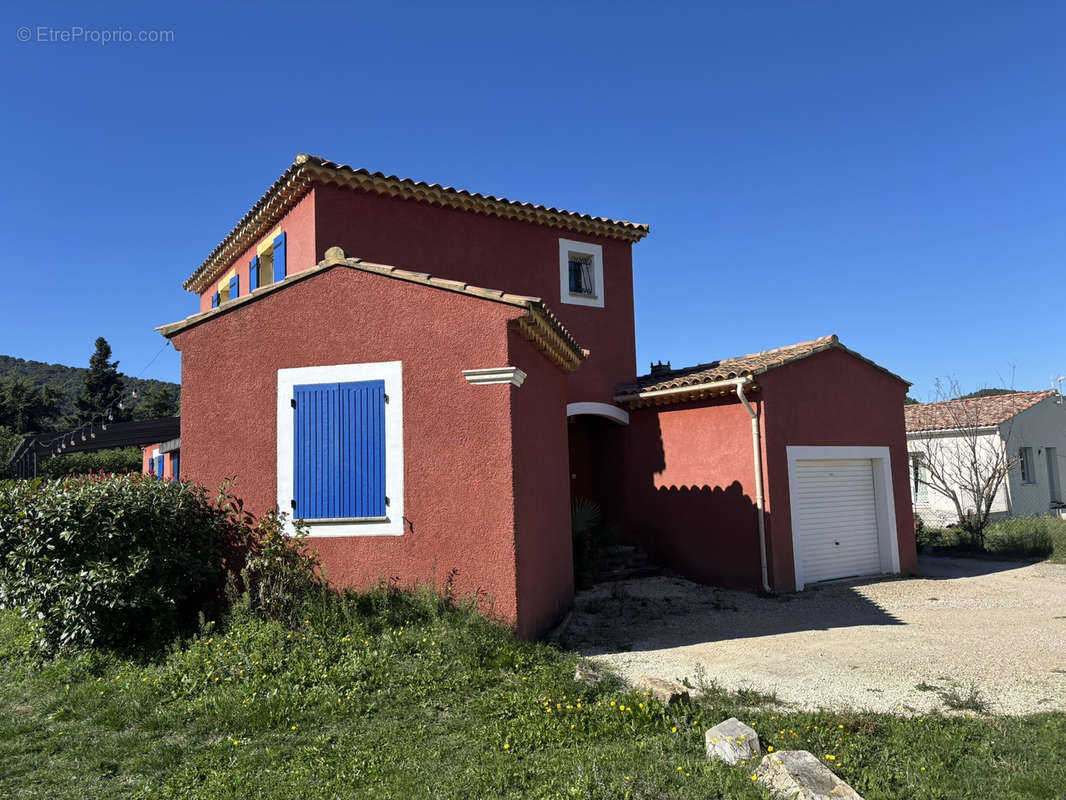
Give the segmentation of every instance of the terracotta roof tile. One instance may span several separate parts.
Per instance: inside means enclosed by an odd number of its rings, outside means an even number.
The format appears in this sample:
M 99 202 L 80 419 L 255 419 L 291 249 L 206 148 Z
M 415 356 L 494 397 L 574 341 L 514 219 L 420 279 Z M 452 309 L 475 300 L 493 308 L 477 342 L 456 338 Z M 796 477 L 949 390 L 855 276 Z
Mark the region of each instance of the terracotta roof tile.
M 684 368 L 640 376 L 634 382 L 617 387 L 616 400 L 646 392 L 695 387 L 705 384 L 748 376 L 755 376 L 784 365 L 829 349 L 841 349 L 881 370 L 905 383 L 903 379 L 842 345 L 835 334 L 813 340 L 765 351 Z
M 190 291 L 201 292 L 246 249 L 272 229 L 285 213 L 310 191 L 314 184 L 330 184 L 352 189 L 425 202 L 487 215 L 503 217 L 634 242 L 649 234 L 649 225 L 596 216 L 535 204 L 486 195 L 349 166 L 306 154 L 299 154 L 291 165 L 271 186 L 182 286 Z
M 284 279 L 214 308 L 190 316 L 182 320 L 155 328 L 167 339 L 184 330 L 207 321 L 270 294 L 334 268 L 348 268 L 424 285 L 489 301 L 502 303 L 527 309 L 527 315 L 520 319 L 518 326 L 523 335 L 564 371 L 573 371 L 588 355 L 556 316 L 540 298 L 480 287 L 449 279 L 438 278 L 428 274 L 365 261 L 347 256 L 340 247 L 331 247 L 326 251 L 324 259 L 313 268 L 292 274 Z
M 960 399 L 931 403 L 906 405 L 904 408 L 907 432 L 942 430 L 951 430 L 974 427 L 992 427 L 1001 424 L 1045 399 L 1058 395 L 1054 389 L 1030 392 L 1021 392 L 983 397 Z

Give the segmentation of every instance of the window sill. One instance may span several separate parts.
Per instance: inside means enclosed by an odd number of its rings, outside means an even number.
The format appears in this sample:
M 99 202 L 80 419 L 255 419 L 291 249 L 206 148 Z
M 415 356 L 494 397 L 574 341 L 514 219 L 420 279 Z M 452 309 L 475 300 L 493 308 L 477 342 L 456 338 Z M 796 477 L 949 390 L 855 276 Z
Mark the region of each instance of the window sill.
M 595 294 L 587 294 L 571 292 L 568 295 L 572 298 L 588 300 L 598 300 L 599 296 Z
M 379 516 L 377 517 L 330 518 L 296 518 L 297 521 L 305 523 L 309 525 L 326 524 L 355 523 L 377 523 L 390 521 L 388 516 Z

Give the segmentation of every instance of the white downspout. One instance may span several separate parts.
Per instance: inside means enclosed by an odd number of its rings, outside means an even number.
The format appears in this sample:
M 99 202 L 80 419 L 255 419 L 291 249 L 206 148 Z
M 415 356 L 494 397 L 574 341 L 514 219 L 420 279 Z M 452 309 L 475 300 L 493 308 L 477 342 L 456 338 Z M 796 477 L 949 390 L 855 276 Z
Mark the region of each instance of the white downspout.
M 741 400 L 751 419 L 753 454 L 755 478 L 755 490 L 758 519 L 762 588 L 768 595 L 773 593 L 768 580 L 767 547 L 766 548 L 763 475 L 761 449 L 761 434 L 758 416 L 744 393 L 744 385 L 750 382 L 752 378 L 748 377 L 735 382 L 737 396 Z

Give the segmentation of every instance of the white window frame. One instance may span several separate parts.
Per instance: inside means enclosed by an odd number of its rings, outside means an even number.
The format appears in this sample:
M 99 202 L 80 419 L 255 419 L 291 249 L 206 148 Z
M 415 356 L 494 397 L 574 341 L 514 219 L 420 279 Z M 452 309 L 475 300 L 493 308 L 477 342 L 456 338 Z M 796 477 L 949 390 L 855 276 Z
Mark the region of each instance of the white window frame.
M 294 488 L 294 410 L 292 403 L 295 385 L 384 380 L 387 400 L 385 407 L 385 485 L 387 501 L 385 518 L 305 521 L 310 537 L 402 535 L 404 531 L 404 487 L 402 361 L 383 362 L 279 369 L 277 376 L 277 503 L 280 511 L 290 514 Z M 285 527 L 289 536 L 294 533 L 293 521 L 287 518 Z
M 566 239 L 559 239 L 560 274 L 560 299 L 561 303 L 604 308 L 605 291 L 603 275 L 602 245 Z M 592 258 L 593 285 L 594 295 L 589 295 L 570 292 L 569 263 L 571 254 Z
M 794 488 L 797 484 L 797 460 L 868 459 L 872 461 L 881 571 L 886 574 L 900 572 L 897 524 L 895 513 L 895 497 L 893 488 L 890 451 L 889 447 L 865 446 L 786 446 L 786 454 L 790 501 L 790 515 L 794 573 L 796 591 L 802 590 L 805 585 L 800 553 L 800 542 L 794 521 L 797 517 Z

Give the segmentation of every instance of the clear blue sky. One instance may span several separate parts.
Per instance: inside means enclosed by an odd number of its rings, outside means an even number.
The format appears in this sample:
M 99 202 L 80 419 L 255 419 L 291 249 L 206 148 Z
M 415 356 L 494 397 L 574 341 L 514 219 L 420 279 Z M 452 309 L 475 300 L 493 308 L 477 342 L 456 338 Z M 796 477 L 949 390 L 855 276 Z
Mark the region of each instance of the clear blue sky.
M 8 4 L 1 13 L 4 178 L 0 227 L 6 253 L 0 315 L 0 352 L 50 362 L 86 365 L 96 335 L 107 336 L 124 371 L 138 375 L 164 342 L 152 328 L 194 312 L 197 302 L 180 284 L 300 150 L 376 170 L 602 215 L 650 223 L 652 234 L 635 248 L 638 365 L 666 358 L 678 366 L 755 351 L 836 332 L 846 344 L 915 382 L 914 395 L 931 400 L 936 376 L 956 375 L 966 388 L 1007 383 L 1037 389 L 1066 371 L 1063 265 L 1066 254 L 1066 3 L 735 3 L 708 4 L 588 3 L 463 4 L 449 3 L 263 3 L 221 10 L 214 4 Z M 172 44 L 36 42 L 38 27 L 174 31 Z M 178 381 L 181 357 L 168 347 L 143 374 Z M 29 26 L 33 41 L 19 42 L 19 26 Z

